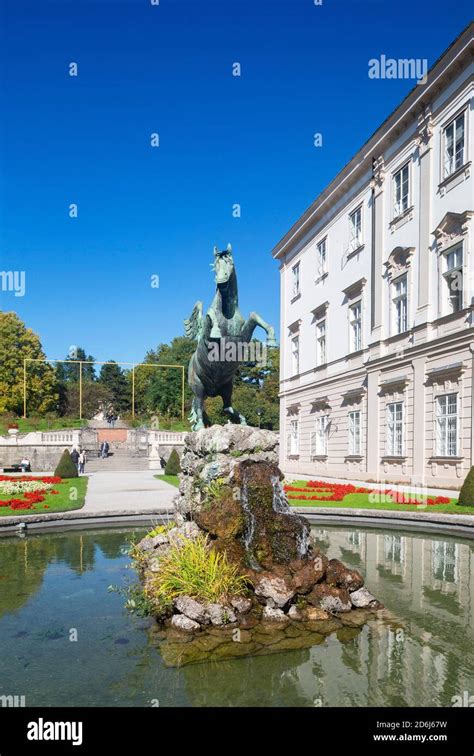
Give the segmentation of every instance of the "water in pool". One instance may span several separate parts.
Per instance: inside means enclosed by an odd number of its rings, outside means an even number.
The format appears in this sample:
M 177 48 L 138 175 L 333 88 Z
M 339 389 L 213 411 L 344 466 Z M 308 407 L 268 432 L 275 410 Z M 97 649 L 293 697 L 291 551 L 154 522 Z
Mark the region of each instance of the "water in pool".
M 110 584 L 118 585 L 135 580 L 125 551 L 134 529 L 97 530 L 0 539 L 0 696 L 23 695 L 28 706 L 451 706 L 453 697 L 474 689 L 473 615 L 474 611 L 474 550 L 472 542 L 462 538 L 331 526 L 313 530 L 320 547 L 331 557 L 339 558 L 348 566 L 360 570 L 366 577 L 366 584 L 396 618 L 396 623 L 379 620 L 367 624 L 357 636 L 343 643 L 333 634 L 314 647 L 261 656 L 202 663 L 179 668 L 166 667 L 147 629 L 147 621 L 131 616 L 123 607 L 124 597 L 106 590 Z

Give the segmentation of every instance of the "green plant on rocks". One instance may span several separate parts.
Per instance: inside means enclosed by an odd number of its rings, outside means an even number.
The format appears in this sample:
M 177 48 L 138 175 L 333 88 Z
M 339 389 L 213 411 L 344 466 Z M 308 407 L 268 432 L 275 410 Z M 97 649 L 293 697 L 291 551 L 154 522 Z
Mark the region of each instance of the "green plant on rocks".
M 176 523 L 173 521 L 168 522 L 170 523 L 156 525 L 153 529 L 148 532 L 145 537 L 152 538 L 158 535 L 165 534 L 170 530 L 176 527 Z
M 214 603 L 225 601 L 228 597 L 243 594 L 247 586 L 247 576 L 239 573 L 236 566 L 228 561 L 226 555 L 213 550 L 208 537 L 201 534 L 196 539 L 183 539 L 178 543 L 173 544 L 160 560 L 160 570 L 150 580 L 145 589 L 149 597 L 161 602 L 170 603 L 180 596 L 189 596 L 199 600 Z

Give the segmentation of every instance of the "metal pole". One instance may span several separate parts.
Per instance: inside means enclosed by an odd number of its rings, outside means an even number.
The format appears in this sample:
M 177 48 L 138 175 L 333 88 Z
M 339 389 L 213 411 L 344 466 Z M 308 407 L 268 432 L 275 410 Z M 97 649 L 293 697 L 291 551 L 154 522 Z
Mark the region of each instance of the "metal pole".
M 79 364 L 79 415 L 79 419 L 82 419 L 82 361 L 80 361 Z
M 26 364 L 27 360 L 25 357 L 24 361 L 24 365 L 23 386 L 23 418 L 26 419 L 26 368 Z
M 134 420 L 135 416 L 135 365 L 133 365 L 132 368 L 132 417 Z
M 185 369 L 183 365 L 182 367 L 182 400 L 181 404 L 182 404 L 181 408 L 182 414 L 182 422 L 184 422 L 184 413 L 185 393 Z

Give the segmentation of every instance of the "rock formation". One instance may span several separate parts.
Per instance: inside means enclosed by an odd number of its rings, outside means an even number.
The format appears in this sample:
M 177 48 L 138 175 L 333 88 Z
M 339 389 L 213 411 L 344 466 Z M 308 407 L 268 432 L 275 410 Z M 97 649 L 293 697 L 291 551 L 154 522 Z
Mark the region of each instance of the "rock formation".
M 247 640 L 249 654 L 258 651 L 257 639 L 270 625 L 280 633 L 297 623 L 301 626 L 291 642 L 295 646 L 295 637 L 308 646 L 307 632 L 323 634 L 346 627 L 360 627 L 371 613 L 382 606 L 364 586 L 364 579 L 358 571 L 348 569 L 337 559 L 329 559 L 315 546 L 307 520 L 290 509 L 282 487 L 282 475 L 278 467 L 278 437 L 275 432 L 228 424 L 190 433 L 185 440 L 179 491 L 175 500 L 175 526 L 165 533 L 144 539 L 137 545 L 142 557 L 140 561 L 145 582 L 160 569 L 160 558 L 173 544 L 206 533 L 211 548 L 226 554 L 227 560 L 237 565 L 240 573 L 247 577 L 247 596 L 227 596 L 218 604 L 209 604 L 195 596 L 181 596 L 175 600 L 165 624 L 176 633 L 197 633 L 223 627 L 249 631 L 253 638 Z M 288 635 L 280 639 L 288 649 Z

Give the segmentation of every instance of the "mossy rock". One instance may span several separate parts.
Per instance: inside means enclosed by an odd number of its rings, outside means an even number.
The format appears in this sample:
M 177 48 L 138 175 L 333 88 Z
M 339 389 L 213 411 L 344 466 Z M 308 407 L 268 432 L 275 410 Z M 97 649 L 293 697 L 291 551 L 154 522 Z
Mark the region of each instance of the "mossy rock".
M 207 652 L 212 651 L 216 648 L 223 643 L 228 642 L 226 636 L 221 636 L 206 634 L 199 638 L 195 642 L 199 649 Z
M 288 637 L 280 641 L 272 647 L 272 651 L 279 651 L 303 649 L 311 648 L 315 645 L 321 645 L 324 641 L 324 636 L 313 633 L 293 638 Z
M 235 642 L 228 642 L 219 646 L 219 647 L 215 649 L 211 656 L 214 659 L 230 658 L 248 656 L 254 653 L 258 649 L 258 645 L 254 642 L 246 643 L 242 643 L 233 641 Z
M 199 527 L 214 536 L 224 539 L 235 539 L 245 531 L 245 518 L 240 503 L 234 499 L 230 487 L 226 487 L 219 493 L 219 497 L 207 502 L 205 506 L 200 511 L 195 514 L 195 520 Z
M 323 635 L 328 635 L 342 627 L 341 623 L 335 619 L 331 619 L 327 620 L 311 620 L 304 622 L 304 626 L 308 631 L 315 632 L 319 633 Z
M 265 646 L 269 646 L 279 642 L 287 636 L 283 630 L 278 630 L 270 633 L 254 630 L 252 633 L 252 637 L 253 641 Z
M 292 623 L 286 628 L 285 633 L 287 637 L 298 637 L 306 633 L 305 631 L 301 624 L 302 623 L 295 624 L 297 623 Z
M 339 614 L 338 618 L 344 626 L 357 628 L 361 627 L 365 624 L 372 613 L 370 611 L 363 609 L 356 609 L 349 612 Z
M 347 627 L 340 627 L 336 632 L 336 636 L 338 640 L 342 643 L 347 643 L 355 639 L 361 632 L 361 628 Z

